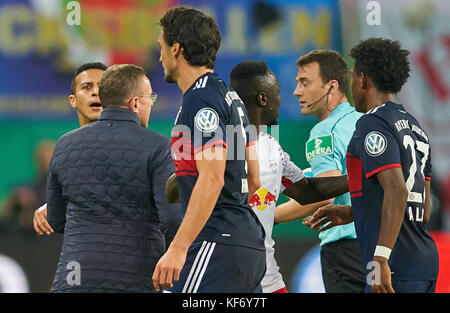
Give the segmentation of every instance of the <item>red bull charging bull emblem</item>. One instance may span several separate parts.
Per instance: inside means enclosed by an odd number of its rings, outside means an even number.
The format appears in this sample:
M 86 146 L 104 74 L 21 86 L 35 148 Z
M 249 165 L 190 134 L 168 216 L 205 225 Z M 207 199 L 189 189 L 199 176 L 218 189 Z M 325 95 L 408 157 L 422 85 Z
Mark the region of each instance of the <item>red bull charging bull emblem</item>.
M 263 187 L 261 187 L 250 197 L 249 202 L 250 207 L 255 208 L 255 206 L 258 210 L 262 211 L 265 210 L 268 206 L 277 201 L 277 198 L 276 193 L 274 194 L 270 192 L 270 191 Z

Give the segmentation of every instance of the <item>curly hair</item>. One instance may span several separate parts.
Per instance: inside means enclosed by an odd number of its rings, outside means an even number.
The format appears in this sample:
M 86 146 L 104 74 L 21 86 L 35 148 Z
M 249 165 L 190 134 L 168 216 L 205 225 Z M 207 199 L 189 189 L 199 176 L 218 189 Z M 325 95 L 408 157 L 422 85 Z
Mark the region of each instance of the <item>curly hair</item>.
M 401 49 L 400 42 L 382 38 L 371 38 L 362 41 L 350 51 L 350 56 L 355 59 L 354 70 L 358 73 L 362 73 L 366 76 L 370 77 L 378 90 L 384 93 L 398 93 L 409 77 L 410 67 L 408 57 L 409 51 Z
M 220 46 L 221 40 L 221 36 L 219 28 L 214 19 L 195 9 L 180 6 L 169 9 L 161 19 L 160 24 L 163 28 L 163 37 L 166 43 L 171 47 L 176 41 L 184 49 L 183 54 L 184 58 L 192 65 L 197 66 L 205 66 L 211 69 L 214 67 L 217 52 Z

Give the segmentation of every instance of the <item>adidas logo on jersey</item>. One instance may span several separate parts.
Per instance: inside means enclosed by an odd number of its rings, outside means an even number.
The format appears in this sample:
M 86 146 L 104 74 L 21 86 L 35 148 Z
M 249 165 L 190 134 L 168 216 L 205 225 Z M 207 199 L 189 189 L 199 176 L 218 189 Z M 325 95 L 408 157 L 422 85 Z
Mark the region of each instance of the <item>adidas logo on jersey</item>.
M 203 88 L 205 88 L 208 80 L 208 76 L 206 76 L 204 77 L 199 79 L 195 84 L 194 88 L 192 90 Z

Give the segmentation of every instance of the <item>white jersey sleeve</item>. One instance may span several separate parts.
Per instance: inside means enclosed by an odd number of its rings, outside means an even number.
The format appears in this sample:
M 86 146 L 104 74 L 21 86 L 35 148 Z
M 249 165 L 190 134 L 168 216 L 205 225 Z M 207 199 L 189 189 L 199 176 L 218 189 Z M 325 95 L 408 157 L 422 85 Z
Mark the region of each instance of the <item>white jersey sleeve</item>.
M 304 178 L 304 174 L 302 170 L 291 161 L 288 153 L 284 152 L 280 146 L 281 152 L 280 150 L 281 155 L 282 171 L 282 183 L 280 192 L 282 192 L 292 184 Z

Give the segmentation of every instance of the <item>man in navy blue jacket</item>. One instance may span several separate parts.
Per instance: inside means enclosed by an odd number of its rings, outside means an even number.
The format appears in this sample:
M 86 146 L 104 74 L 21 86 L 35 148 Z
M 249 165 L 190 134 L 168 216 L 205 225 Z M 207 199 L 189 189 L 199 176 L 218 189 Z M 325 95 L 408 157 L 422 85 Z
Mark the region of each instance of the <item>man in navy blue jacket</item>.
M 50 166 L 47 184 L 48 222 L 56 232 L 64 232 L 63 246 L 52 289 L 55 292 L 154 292 L 151 277 L 157 261 L 164 254 L 166 243 L 162 232 L 174 235 L 180 223 L 179 205 L 169 205 L 165 196 L 165 182 L 174 171 L 169 139 L 147 129 L 150 112 L 156 96 L 143 68 L 132 65 L 117 65 L 109 68 L 101 77 L 99 96 L 104 109 L 98 121 L 63 135 L 56 145 Z

